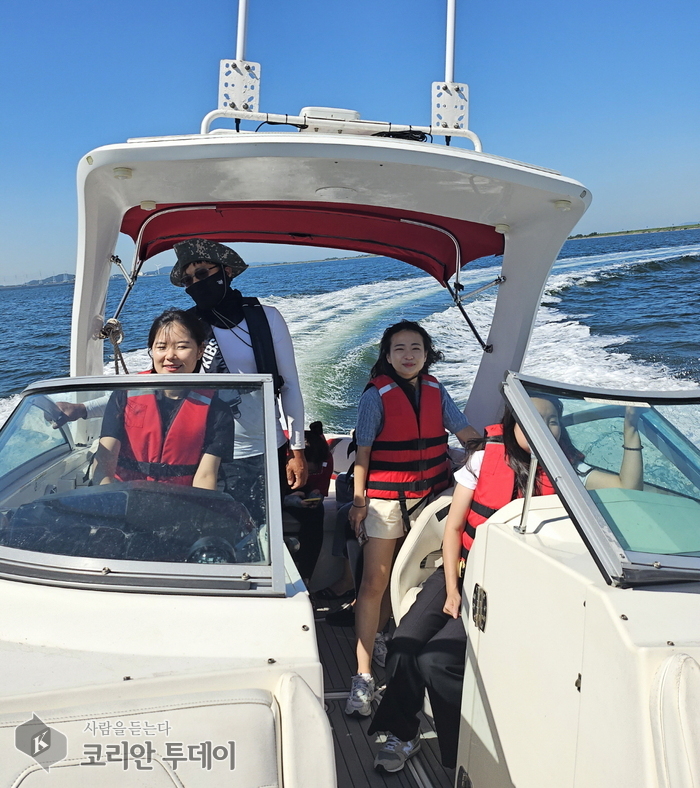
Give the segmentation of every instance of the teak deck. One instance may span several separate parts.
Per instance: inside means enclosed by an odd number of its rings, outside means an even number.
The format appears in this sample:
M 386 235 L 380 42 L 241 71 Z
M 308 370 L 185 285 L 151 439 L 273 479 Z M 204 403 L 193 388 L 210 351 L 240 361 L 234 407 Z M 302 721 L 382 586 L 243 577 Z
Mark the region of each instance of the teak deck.
M 374 771 L 373 763 L 375 754 L 384 738 L 381 734 L 367 735 L 371 718 L 359 720 L 345 716 L 344 708 L 351 677 L 354 671 L 355 633 L 353 628 L 331 627 L 320 620 L 315 624 L 321 662 L 323 666 L 326 705 L 333 732 L 338 788 L 451 788 L 455 779 L 440 763 L 438 743 L 431 722 L 425 715 L 421 715 L 421 729 L 422 737 L 421 750 L 406 765 L 402 771 L 392 774 Z M 384 683 L 384 670 L 373 664 L 373 672 L 380 686 Z

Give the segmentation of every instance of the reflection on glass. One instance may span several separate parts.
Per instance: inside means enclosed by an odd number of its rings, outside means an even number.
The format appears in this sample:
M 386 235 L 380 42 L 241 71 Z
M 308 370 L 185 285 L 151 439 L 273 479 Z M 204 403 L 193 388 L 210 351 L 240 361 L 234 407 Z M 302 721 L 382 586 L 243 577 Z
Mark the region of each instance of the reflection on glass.
M 580 462 L 574 464 L 577 473 L 596 506 L 624 550 L 657 555 L 681 555 L 700 556 L 700 451 L 697 444 L 699 430 L 698 405 L 627 402 L 572 396 L 558 396 L 562 407 L 561 422 L 574 448 L 580 455 Z M 531 397 L 538 397 L 537 387 L 525 385 Z M 639 484 L 634 477 L 640 473 Z
M 167 390 L 144 384 L 141 388 L 28 396 L 0 432 L 0 546 L 66 556 L 123 560 L 210 564 L 269 564 L 266 456 L 236 457 L 235 436 L 242 398 L 258 403 L 257 424 L 264 426 L 262 384 L 237 384 L 236 388 L 193 389 L 170 384 Z M 259 445 L 264 446 L 264 431 L 259 436 Z

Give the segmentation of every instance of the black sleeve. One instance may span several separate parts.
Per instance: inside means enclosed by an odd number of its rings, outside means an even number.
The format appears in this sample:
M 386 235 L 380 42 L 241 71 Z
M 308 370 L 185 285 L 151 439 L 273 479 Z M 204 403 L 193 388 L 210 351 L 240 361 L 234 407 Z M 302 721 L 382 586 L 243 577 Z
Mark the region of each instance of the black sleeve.
M 203 453 L 211 454 L 220 458 L 222 462 L 229 463 L 233 461 L 234 439 L 234 420 L 230 408 L 215 395 L 208 413 L 203 449 Z
M 123 390 L 112 393 L 107 403 L 103 417 L 101 431 L 101 437 L 111 437 L 123 442 L 125 434 L 124 429 L 124 413 L 127 397 L 127 392 Z

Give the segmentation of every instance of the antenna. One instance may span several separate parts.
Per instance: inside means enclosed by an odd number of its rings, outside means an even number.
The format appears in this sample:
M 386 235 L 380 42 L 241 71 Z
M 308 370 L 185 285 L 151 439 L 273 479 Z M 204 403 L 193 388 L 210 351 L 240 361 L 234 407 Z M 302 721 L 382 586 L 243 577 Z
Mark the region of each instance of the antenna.
M 454 61 L 456 21 L 456 0 L 447 0 L 446 46 L 445 69 L 445 82 L 454 82 Z
M 236 59 L 220 60 L 219 91 L 219 110 L 234 110 L 253 113 L 258 112 L 259 106 L 260 80 L 260 63 L 245 61 L 245 51 L 247 22 L 248 0 L 239 0 L 236 51 Z
M 454 82 L 454 61 L 456 26 L 456 0 L 447 0 L 446 40 L 445 51 L 445 81 L 432 83 L 432 116 L 431 125 L 446 130 L 468 130 L 468 84 Z M 445 131 L 445 135 L 449 135 L 449 131 Z
M 243 62 L 245 58 L 245 50 L 247 26 L 247 12 L 248 4 L 247 0 L 239 0 L 239 2 L 237 36 L 236 55 L 236 59 Z

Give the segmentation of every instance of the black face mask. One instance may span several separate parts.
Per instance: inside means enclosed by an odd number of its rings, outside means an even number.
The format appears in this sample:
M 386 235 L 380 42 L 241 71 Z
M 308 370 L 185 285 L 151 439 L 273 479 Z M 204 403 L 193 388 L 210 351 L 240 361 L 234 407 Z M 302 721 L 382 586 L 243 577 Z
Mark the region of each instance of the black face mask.
M 221 303 L 226 296 L 229 289 L 229 282 L 223 272 L 216 272 L 202 281 L 196 281 L 191 285 L 185 291 L 194 301 L 197 306 L 202 309 L 212 309 Z

